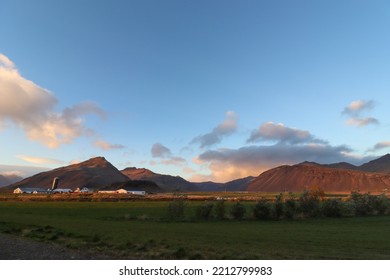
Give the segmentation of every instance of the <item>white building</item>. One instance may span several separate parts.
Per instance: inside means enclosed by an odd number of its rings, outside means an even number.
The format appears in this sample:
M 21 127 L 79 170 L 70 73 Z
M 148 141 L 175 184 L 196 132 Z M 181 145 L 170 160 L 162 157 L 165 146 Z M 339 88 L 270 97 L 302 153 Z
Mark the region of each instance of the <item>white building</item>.
M 115 194 L 118 192 L 114 190 L 101 190 L 99 191 L 98 192 L 98 193 L 105 194 Z
M 146 195 L 146 192 L 144 191 L 128 191 L 129 194 L 138 195 L 142 196 Z
M 146 195 L 146 192 L 144 191 L 129 191 L 125 189 L 119 189 L 117 190 L 104 190 L 98 191 L 98 193 L 107 194 L 125 194 L 138 195 L 142 196 Z
M 118 189 L 116 192 L 116 193 L 121 194 L 126 194 L 129 192 L 127 190 L 123 189 Z
M 17 188 L 12 192 L 15 194 L 24 194 L 22 193 L 29 194 L 34 194 L 43 193 L 47 193 L 47 191 L 43 189 L 39 188 L 31 188 L 19 187 L 21 188 Z

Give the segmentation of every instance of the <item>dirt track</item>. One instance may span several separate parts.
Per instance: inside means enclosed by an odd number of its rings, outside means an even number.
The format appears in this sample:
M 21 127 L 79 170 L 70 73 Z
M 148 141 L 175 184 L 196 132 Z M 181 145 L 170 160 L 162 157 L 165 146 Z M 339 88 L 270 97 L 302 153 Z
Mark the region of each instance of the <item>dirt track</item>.
M 102 259 L 100 258 L 81 251 L 68 249 L 55 244 L 50 244 L 36 241 L 29 239 L 24 238 L 17 236 L 0 233 L 0 260 L 70 260 L 93 259 Z

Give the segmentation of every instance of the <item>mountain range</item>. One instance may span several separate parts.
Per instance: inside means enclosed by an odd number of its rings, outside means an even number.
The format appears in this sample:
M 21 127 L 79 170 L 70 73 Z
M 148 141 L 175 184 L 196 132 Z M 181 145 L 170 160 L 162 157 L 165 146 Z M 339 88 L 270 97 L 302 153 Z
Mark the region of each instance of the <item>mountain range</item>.
M 40 173 L 11 184 L 0 189 L 3 191 L 10 191 L 18 187 L 37 187 L 46 189 L 51 188 L 53 180 L 56 176 L 60 179 L 58 188 L 68 188 L 74 190 L 80 187 L 88 187 L 96 190 L 103 189 L 116 189 L 120 188 L 144 190 L 150 192 L 172 192 L 179 191 L 183 192 L 206 191 L 217 191 L 226 190 L 230 191 L 245 190 L 247 185 L 254 177 L 249 177 L 232 181 L 227 183 L 216 183 L 212 182 L 196 183 L 190 182 L 179 176 L 175 176 L 159 174 L 144 168 L 129 167 L 120 171 L 103 157 L 96 157 L 80 163 L 67 166 Z
M 199 191 L 245 191 L 247 188 L 249 184 L 256 177 L 250 176 L 238 179 L 224 183 L 218 183 L 210 181 L 206 182 L 192 183 L 196 185 Z
M 353 190 L 370 191 L 381 191 L 390 187 L 390 154 L 358 166 L 344 162 L 331 164 L 321 164 L 313 162 L 304 162 L 293 165 L 283 165 L 264 172 L 257 177 L 248 177 L 235 180 L 225 183 L 206 182 L 196 183 L 190 182 L 179 176 L 174 176 L 155 173 L 150 170 L 143 168 L 129 167 L 120 171 L 103 157 L 96 157 L 80 163 L 54 169 L 50 171 L 42 172 L 2 188 L 9 191 L 17 187 L 31 187 L 50 188 L 55 177 L 61 178 L 59 188 L 67 188 L 74 189 L 84 186 L 95 189 L 103 189 L 116 188 L 120 186 L 143 190 L 159 192 L 190 191 L 262 191 L 269 192 L 292 191 L 301 191 L 306 188 L 315 187 L 320 187 L 326 191 L 349 191 Z
M 264 172 L 250 183 L 247 190 L 252 191 L 278 192 L 283 191 L 301 191 L 306 188 L 315 187 L 319 187 L 326 191 L 345 191 L 360 190 L 366 192 L 377 192 L 390 188 L 390 154 L 384 156 L 359 166 L 357 166 L 344 162 L 332 164 L 320 164 L 313 162 L 305 162 L 291 166 L 287 165 L 277 167 Z

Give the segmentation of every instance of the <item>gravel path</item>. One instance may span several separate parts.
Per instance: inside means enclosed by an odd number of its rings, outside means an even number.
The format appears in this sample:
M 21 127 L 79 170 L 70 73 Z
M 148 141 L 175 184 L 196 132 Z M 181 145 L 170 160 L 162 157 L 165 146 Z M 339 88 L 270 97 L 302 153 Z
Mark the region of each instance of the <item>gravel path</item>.
M 34 240 L 28 239 L 21 237 L 12 235 L 0 233 L 0 260 L 70 260 L 93 259 L 104 259 L 104 257 L 94 256 L 83 251 L 68 249 L 56 244 L 51 244 L 40 242 Z

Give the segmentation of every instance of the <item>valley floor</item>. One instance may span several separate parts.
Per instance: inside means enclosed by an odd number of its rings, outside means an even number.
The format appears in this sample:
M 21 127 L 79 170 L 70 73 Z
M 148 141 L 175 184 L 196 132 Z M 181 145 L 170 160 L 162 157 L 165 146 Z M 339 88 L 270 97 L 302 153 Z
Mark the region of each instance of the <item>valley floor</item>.
M 7 233 L 0 236 L 1 258 L 6 259 L 181 259 L 390 259 L 390 216 L 380 216 L 306 219 L 302 220 L 262 221 L 255 220 L 248 215 L 242 220 L 199 220 L 195 218 L 196 207 L 202 202 L 193 201 L 186 203 L 185 218 L 178 221 L 170 220 L 167 216 L 168 201 L 93 202 L 4 202 L 0 203 L 0 232 Z M 244 202 L 248 210 L 254 206 L 253 202 Z M 232 207 L 228 202 L 227 207 Z

